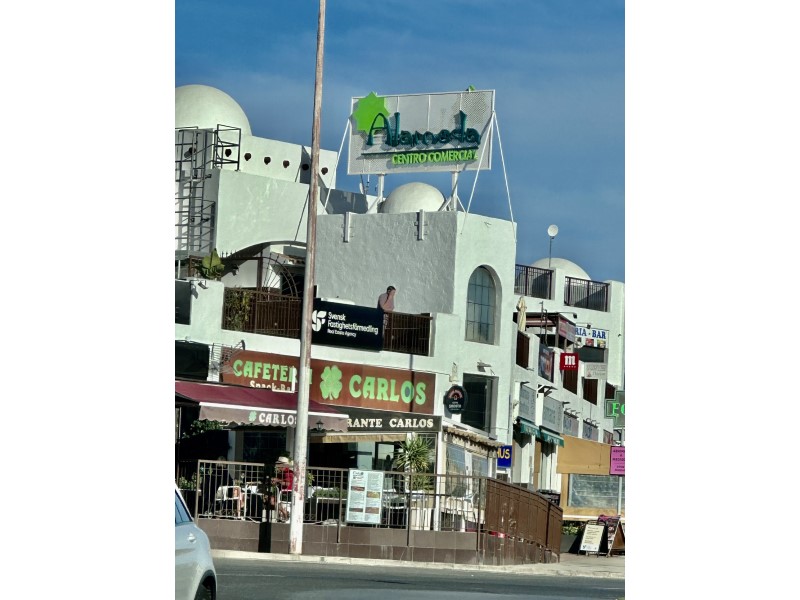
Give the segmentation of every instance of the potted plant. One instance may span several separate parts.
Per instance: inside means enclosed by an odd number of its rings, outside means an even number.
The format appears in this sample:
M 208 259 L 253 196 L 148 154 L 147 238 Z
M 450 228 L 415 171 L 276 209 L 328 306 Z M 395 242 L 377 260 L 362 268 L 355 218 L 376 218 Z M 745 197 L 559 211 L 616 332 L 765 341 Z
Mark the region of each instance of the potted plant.
M 413 528 L 423 528 L 425 523 L 425 513 L 432 508 L 428 502 L 434 499 L 424 493 L 434 488 L 431 476 L 423 474 L 430 470 L 430 466 L 433 460 L 433 449 L 427 439 L 419 436 L 414 436 L 400 444 L 398 451 L 393 463 L 395 468 L 406 472 L 406 486 L 412 506 L 411 521 Z M 422 498 L 413 498 L 417 492 L 422 492 Z

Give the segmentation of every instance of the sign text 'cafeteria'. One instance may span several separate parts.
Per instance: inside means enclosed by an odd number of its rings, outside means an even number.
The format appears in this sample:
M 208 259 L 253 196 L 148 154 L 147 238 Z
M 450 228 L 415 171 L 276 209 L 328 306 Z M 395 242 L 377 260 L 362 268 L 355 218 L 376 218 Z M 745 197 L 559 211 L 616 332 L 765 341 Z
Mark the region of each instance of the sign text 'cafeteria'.
M 374 308 L 329 302 L 318 299 L 314 299 L 312 318 L 312 343 L 317 344 L 380 351 L 383 346 L 383 314 L 381 310 Z

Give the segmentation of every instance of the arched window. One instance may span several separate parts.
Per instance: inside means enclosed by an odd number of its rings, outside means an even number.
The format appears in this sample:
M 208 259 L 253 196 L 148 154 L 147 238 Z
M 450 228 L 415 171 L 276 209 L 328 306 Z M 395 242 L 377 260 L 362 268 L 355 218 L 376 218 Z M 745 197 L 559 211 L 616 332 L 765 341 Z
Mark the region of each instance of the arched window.
M 495 303 L 495 286 L 490 272 L 485 267 L 478 267 L 470 277 L 468 288 L 465 340 L 486 343 L 494 343 Z

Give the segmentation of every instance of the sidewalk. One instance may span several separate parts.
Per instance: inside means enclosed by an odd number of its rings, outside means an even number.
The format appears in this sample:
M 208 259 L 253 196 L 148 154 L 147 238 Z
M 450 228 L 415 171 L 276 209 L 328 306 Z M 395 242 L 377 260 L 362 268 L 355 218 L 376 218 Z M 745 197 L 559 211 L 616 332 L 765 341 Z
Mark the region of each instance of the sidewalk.
M 625 556 L 610 557 L 562 554 L 560 563 L 503 566 L 451 564 L 351 558 L 262 553 L 227 550 L 212 550 L 213 558 L 230 558 L 284 562 L 290 561 L 332 564 L 365 565 L 377 567 L 386 566 L 459 570 L 472 570 L 496 572 L 559 576 L 611 578 L 625 578 Z

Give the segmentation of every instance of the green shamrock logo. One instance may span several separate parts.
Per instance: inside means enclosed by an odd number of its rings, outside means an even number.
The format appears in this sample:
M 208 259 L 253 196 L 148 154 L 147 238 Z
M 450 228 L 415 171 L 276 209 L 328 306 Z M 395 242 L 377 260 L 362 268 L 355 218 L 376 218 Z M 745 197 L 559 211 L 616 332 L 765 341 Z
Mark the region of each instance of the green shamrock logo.
M 356 123 L 357 130 L 369 133 L 375 119 L 378 114 L 384 115 L 384 117 L 388 116 L 388 112 L 385 104 L 385 98 L 379 97 L 372 91 L 369 95 L 358 101 L 356 109 L 352 115 Z M 383 122 L 378 119 L 378 126 Z
M 255 411 L 251 411 L 249 414 L 248 419 L 251 423 L 255 421 L 257 417 L 257 412 Z
M 342 384 L 341 380 L 342 374 L 341 370 L 336 366 L 326 366 L 321 376 L 320 390 L 324 399 L 338 399 L 340 393 L 342 388 Z

